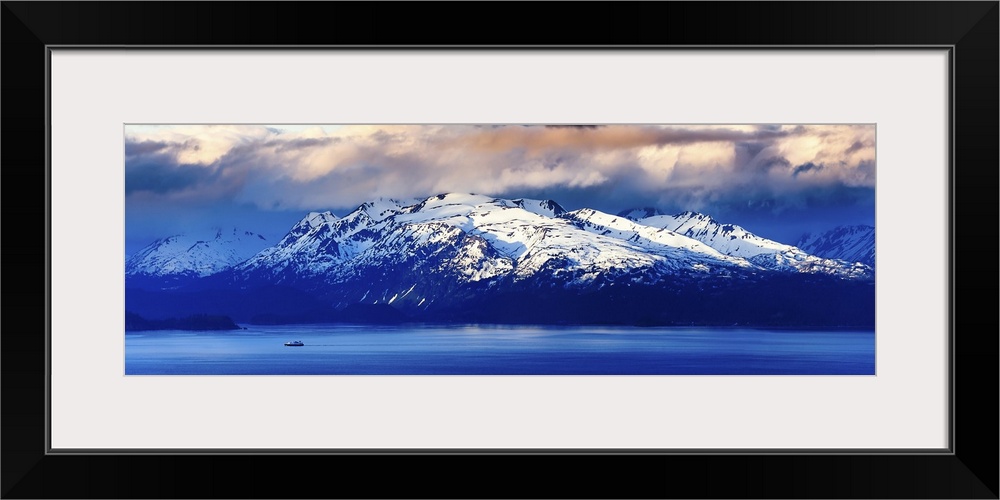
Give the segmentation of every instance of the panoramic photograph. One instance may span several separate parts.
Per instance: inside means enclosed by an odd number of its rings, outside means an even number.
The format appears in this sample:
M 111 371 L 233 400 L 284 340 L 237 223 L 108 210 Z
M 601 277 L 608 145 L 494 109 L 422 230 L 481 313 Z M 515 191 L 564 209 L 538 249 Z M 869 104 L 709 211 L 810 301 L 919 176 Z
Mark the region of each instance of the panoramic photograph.
M 124 126 L 124 369 L 132 375 L 875 375 L 875 254 L 876 128 L 874 124 L 368 124 L 182 125 L 132 124 Z

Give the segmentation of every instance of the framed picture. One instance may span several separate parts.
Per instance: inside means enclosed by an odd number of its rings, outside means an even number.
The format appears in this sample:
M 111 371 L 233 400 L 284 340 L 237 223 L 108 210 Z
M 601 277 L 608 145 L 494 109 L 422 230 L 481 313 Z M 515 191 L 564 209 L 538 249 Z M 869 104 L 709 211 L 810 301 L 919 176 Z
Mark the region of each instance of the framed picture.
M 125 124 L 125 375 L 454 375 L 567 376 L 688 375 L 875 375 L 876 125 L 451 124 L 167 125 Z
M 401 33 L 419 33 L 407 11 L 429 14 L 445 6 L 402 7 L 383 17 L 367 4 L 329 4 L 337 27 L 364 19 L 391 33 L 373 40 L 363 29 L 319 36 L 319 4 L 94 4 L 4 2 L 5 94 L 46 96 L 29 107 L 4 106 L 8 186 L 35 185 L 47 196 L 8 205 L 8 228 L 37 242 L 40 304 L 21 304 L 29 334 L 4 336 L 4 453 L 3 496 L 300 496 L 300 484 L 242 482 L 250 459 L 262 473 L 326 465 L 347 474 L 374 466 L 407 480 L 379 486 L 346 480 L 333 496 L 446 496 L 447 484 L 421 485 L 425 463 L 490 482 L 518 470 L 546 485 L 539 496 L 834 497 L 926 496 L 996 498 L 996 335 L 996 318 L 956 302 L 986 290 L 958 274 L 996 276 L 972 229 L 995 223 L 997 144 L 997 3 L 730 4 L 732 24 L 756 19 L 757 35 L 723 24 L 695 34 L 682 26 L 641 45 L 611 47 L 585 36 L 568 45 L 513 46 L 474 36 L 455 46 L 404 46 Z M 611 9 L 638 20 L 701 18 L 716 5 L 679 3 Z M 562 463 L 594 479 L 572 489 L 545 472 Z M 526 496 L 512 483 L 489 489 L 489 496 Z M 273 19 L 310 35 L 284 35 Z M 191 478 L 206 467 L 213 471 L 211 484 Z M 623 490 L 620 479 L 626 473 L 643 477 Z M 776 30 L 790 19 L 810 30 Z M 581 13 L 608 18 L 585 4 Z M 109 18 L 128 20 L 104 31 Z

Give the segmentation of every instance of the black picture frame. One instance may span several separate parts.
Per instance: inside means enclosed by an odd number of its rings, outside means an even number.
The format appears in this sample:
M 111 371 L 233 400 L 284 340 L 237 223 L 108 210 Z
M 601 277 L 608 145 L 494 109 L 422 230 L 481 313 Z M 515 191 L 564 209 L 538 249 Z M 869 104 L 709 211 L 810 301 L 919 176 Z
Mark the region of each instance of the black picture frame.
M 29 278 L 8 280 L 2 324 L 2 497 L 7 498 L 160 498 L 447 497 L 926 498 L 998 498 L 998 321 L 995 309 L 970 306 L 971 297 L 991 303 L 997 291 L 994 229 L 998 226 L 998 65 L 999 2 L 681 2 L 557 4 L 542 10 L 535 4 L 452 3 L 188 2 L 2 2 L 2 7 L 2 151 L 5 241 L 1 251 L 9 269 L 24 270 Z M 951 228 L 952 450 L 943 454 L 552 454 L 361 454 L 357 455 L 155 454 L 48 455 L 46 421 L 48 232 L 38 219 L 47 212 L 47 47 L 164 46 L 413 46 L 592 46 L 696 47 L 737 46 L 951 47 L 953 144 Z

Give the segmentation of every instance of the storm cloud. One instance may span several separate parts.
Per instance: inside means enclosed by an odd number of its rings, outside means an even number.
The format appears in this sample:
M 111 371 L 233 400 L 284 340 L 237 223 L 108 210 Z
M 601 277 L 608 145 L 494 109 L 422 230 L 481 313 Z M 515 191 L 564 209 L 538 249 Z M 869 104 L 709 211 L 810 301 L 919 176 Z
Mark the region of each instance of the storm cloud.
M 488 125 L 188 126 L 126 127 L 126 203 L 143 203 L 151 200 L 246 205 L 262 210 L 313 210 L 355 206 L 378 196 L 406 198 L 456 191 L 500 196 L 553 198 L 572 209 L 575 202 L 610 212 L 634 206 L 680 207 L 708 212 L 743 207 L 782 213 L 824 200 L 823 193 L 850 190 L 875 191 L 875 125 Z
M 148 192 L 161 195 L 192 189 L 212 182 L 213 173 L 199 166 L 193 165 L 176 165 L 162 162 L 149 161 L 130 164 L 126 167 L 125 186 L 125 194 L 129 195 L 136 192 Z

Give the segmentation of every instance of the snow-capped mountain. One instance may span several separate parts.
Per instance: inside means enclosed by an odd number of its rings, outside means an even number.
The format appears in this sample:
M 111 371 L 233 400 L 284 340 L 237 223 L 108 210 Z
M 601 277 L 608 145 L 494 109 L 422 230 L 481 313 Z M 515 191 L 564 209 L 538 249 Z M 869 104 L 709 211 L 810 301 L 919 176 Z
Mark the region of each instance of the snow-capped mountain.
M 575 222 L 578 227 L 590 233 L 622 240 L 641 248 L 646 252 L 671 258 L 675 262 L 682 262 L 695 256 L 726 262 L 733 266 L 745 268 L 755 268 L 746 260 L 725 255 L 700 241 L 667 229 L 638 224 L 626 218 L 611 215 L 591 209 L 582 209 L 566 213 L 563 217 Z M 698 268 L 696 263 L 693 267 Z
M 810 253 L 824 257 L 844 260 L 850 262 L 860 262 L 871 267 L 875 266 L 875 228 L 867 225 L 851 225 L 847 226 L 840 226 L 826 232 L 809 234 L 804 235 L 797 244 L 798 247 Z
M 666 231 L 637 225 L 625 219 L 589 210 L 585 217 L 608 224 L 624 225 L 629 233 L 598 231 L 581 222 L 584 212 L 566 212 L 557 203 L 547 200 L 509 200 L 469 194 L 444 194 L 418 201 L 381 199 L 364 204 L 341 219 L 329 213 L 311 214 L 301 221 L 277 244 L 232 269 L 232 280 L 302 285 L 320 288 L 330 285 L 361 284 L 354 299 L 393 302 L 410 296 L 419 303 L 426 288 L 478 283 L 489 286 L 532 279 L 575 286 L 632 273 L 643 273 L 653 280 L 669 275 L 755 269 L 748 261 L 725 256 L 698 241 Z
M 553 200 L 503 199 L 479 195 L 450 193 L 419 200 L 378 199 L 363 204 L 342 218 L 328 212 L 307 214 L 279 243 L 232 267 L 224 276 L 227 282 L 244 286 L 268 283 L 322 291 L 339 290 L 333 295 L 341 303 L 363 302 L 419 305 L 463 287 L 473 286 L 500 289 L 526 285 L 583 288 L 623 279 L 645 284 L 717 276 L 747 276 L 770 271 L 822 274 L 843 277 L 866 277 L 867 268 L 809 255 L 795 248 L 755 236 L 737 226 L 721 226 L 707 217 L 688 213 L 676 229 L 660 227 L 670 216 L 651 216 L 636 222 L 590 209 L 567 212 Z M 727 244 L 730 237 L 739 238 L 739 244 Z
M 850 277 L 859 277 L 870 276 L 871 269 L 862 265 L 855 265 L 853 261 L 845 261 L 813 255 L 795 246 L 784 244 L 758 236 L 737 225 L 719 223 L 710 216 L 695 212 L 688 211 L 673 215 L 655 215 L 636 219 L 637 224 L 668 230 L 699 241 L 727 256 L 738 257 L 766 269 L 829 274 Z
M 211 275 L 244 261 L 259 251 L 269 246 L 270 242 L 263 236 L 253 232 L 235 228 L 217 229 L 174 235 L 157 240 L 129 257 L 125 264 L 125 273 L 127 277 L 202 277 Z
M 760 238 L 737 226 L 719 224 L 707 216 L 691 213 L 669 216 L 630 212 L 647 216 L 636 221 L 590 209 L 568 211 L 552 200 L 508 199 L 453 193 L 421 199 L 377 199 L 363 204 L 341 218 L 329 212 L 310 212 L 274 245 L 237 254 L 223 252 L 227 238 L 221 233 L 211 240 L 177 236 L 161 240 L 128 260 L 129 275 L 180 272 L 205 276 L 173 290 L 147 288 L 132 280 L 127 302 L 134 312 L 163 316 L 200 313 L 231 315 L 235 318 L 268 317 L 260 321 L 326 321 L 353 306 L 388 308 L 376 312 L 353 312 L 381 317 L 390 312 L 437 321 L 550 321 L 670 324 L 677 322 L 743 323 L 866 324 L 875 309 L 869 267 L 810 255 L 794 247 Z

